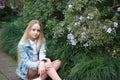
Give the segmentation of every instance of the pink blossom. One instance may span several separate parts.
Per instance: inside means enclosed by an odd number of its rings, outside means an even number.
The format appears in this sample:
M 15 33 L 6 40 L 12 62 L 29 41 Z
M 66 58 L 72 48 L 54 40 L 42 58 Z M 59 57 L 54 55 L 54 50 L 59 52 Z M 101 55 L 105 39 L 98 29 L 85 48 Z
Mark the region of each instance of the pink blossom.
M 0 0 L 0 2 L 6 2 L 6 0 Z
M 89 46 L 88 43 L 83 44 L 84 47 L 88 47 Z
M 70 32 L 67 36 L 67 39 L 72 40 L 74 39 L 74 35 L 71 33 Z
M 86 38 L 86 33 L 84 32 L 81 33 L 81 38 Z
M 17 4 L 15 8 L 19 8 L 19 6 Z

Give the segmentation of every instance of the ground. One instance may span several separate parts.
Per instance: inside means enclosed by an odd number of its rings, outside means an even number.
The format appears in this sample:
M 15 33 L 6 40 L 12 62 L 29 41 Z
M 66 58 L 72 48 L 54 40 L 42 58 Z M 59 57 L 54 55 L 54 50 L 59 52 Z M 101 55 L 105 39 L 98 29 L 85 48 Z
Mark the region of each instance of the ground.
M 2 51 L 0 51 L 0 80 L 22 80 L 16 75 L 15 71 L 17 66 L 17 62 L 9 56 L 9 55 Z

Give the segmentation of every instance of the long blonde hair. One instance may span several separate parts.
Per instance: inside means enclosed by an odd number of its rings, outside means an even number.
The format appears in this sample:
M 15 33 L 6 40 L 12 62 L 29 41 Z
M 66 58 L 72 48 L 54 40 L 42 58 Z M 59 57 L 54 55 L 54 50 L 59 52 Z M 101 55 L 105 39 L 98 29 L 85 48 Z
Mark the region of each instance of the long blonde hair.
M 18 44 L 18 47 L 22 42 L 24 44 L 27 39 L 29 39 L 30 35 L 29 33 L 31 29 L 31 28 L 35 23 L 39 24 L 40 28 L 40 34 L 36 41 L 37 41 L 36 51 L 39 52 L 40 46 L 40 45 L 43 41 L 45 44 L 45 40 L 42 27 L 41 23 L 37 20 L 31 20 L 28 24 L 28 25 L 21 39 Z M 20 57 L 18 54 L 18 59 Z

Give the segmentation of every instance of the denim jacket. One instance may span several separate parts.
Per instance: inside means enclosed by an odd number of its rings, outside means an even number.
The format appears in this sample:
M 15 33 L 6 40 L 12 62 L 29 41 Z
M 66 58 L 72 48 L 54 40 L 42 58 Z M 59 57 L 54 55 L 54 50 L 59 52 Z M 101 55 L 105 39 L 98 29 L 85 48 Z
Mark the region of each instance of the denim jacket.
M 18 66 L 16 70 L 16 74 L 21 77 L 21 78 L 25 80 L 27 77 L 27 75 L 28 69 L 37 70 L 37 68 L 38 64 L 32 61 L 33 51 L 33 50 L 30 44 L 29 40 L 25 40 L 27 41 L 23 44 L 20 44 L 18 47 L 18 54 L 19 54 L 21 58 L 19 62 Z M 43 42 L 40 46 L 40 50 L 38 54 L 38 59 L 41 60 L 45 58 L 46 56 L 46 52 L 45 45 Z

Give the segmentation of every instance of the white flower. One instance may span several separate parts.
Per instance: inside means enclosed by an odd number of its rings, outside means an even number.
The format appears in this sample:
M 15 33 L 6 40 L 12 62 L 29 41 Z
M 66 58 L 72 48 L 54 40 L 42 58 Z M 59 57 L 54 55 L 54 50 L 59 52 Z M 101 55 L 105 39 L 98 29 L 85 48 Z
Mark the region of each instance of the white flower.
M 94 11 L 98 11 L 97 7 L 96 9 L 95 7 Z
M 67 27 L 68 31 L 70 32 L 71 31 L 71 27 Z
M 91 14 L 89 13 L 87 17 L 87 19 L 88 19 L 92 20 L 93 18 L 93 14 Z
M 70 40 L 70 41 L 72 45 L 76 45 L 76 41 L 74 40 Z
M 75 22 L 74 24 L 75 26 L 80 25 L 80 22 Z
M 117 11 L 120 12 L 120 7 L 119 8 L 118 6 Z
M 113 25 L 114 23 L 114 27 L 118 28 L 118 22 L 114 22 Z
M 12 9 L 14 9 L 14 7 L 12 3 L 10 3 L 11 10 Z
M 107 31 L 109 33 L 111 33 L 112 29 L 110 28 L 108 28 Z
M 116 53 L 116 50 L 113 50 L 114 53 Z
M 90 19 L 90 16 L 87 16 L 87 19 Z
M 79 19 L 82 20 L 83 16 L 80 16 Z
M 1 9 L 5 8 L 5 5 L 0 5 L 0 9 Z
M 105 25 L 104 24 L 103 29 L 107 30 L 107 26 Z
M 72 7 L 71 3 L 68 7 L 71 8 L 72 8 Z
M 83 30 L 86 31 L 87 30 L 86 27 L 83 27 Z
M 77 22 L 75 22 L 74 24 L 76 27 L 77 23 Z

